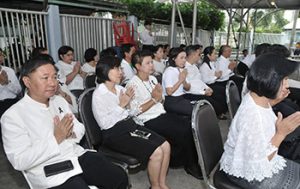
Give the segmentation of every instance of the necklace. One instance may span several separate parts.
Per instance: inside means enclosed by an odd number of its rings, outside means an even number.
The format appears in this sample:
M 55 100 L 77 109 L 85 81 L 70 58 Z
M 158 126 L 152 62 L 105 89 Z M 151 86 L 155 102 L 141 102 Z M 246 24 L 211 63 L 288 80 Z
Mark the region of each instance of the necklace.
M 152 94 L 153 86 L 151 84 L 150 79 L 148 79 L 148 83 L 151 88 L 151 89 L 148 88 L 143 80 L 137 75 L 137 76 L 142 83 L 143 85 L 150 94 Z

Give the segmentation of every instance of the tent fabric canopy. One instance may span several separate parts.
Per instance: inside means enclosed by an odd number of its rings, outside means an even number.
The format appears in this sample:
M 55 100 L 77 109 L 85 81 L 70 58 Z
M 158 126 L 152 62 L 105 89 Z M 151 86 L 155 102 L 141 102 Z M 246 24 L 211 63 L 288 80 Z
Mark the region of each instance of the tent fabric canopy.
M 231 2 L 232 4 L 232 8 L 259 8 L 264 9 L 275 8 L 288 9 L 295 10 L 300 9 L 300 1 L 298 0 L 206 0 L 216 5 L 218 7 L 222 9 L 226 9 L 231 8 Z M 193 2 L 193 0 L 174 0 L 177 2 Z M 171 0 L 156 0 L 159 2 L 171 2 Z
M 295 10 L 300 9 L 300 1 L 298 0 L 208 0 L 210 2 L 214 4 L 220 8 L 226 9 L 231 7 L 231 1 L 232 1 L 232 8 L 259 8 L 264 9 L 275 8 L 288 9 Z

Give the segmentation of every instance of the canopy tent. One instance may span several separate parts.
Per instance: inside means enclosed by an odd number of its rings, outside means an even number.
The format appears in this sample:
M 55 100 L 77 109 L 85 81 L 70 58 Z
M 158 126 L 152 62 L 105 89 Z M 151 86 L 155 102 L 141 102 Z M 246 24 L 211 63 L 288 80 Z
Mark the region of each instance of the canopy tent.
M 263 9 L 276 8 L 285 9 L 285 10 L 289 9 L 293 10 L 300 9 L 300 1 L 296 0 L 207 0 L 210 2 L 214 4 L 220 8 L 224 9 L 233 8 L 258 8 Z
M 294 16 L 294 26 L 293 31 L 291 36 L 290 47 L 291 47 L 294 38 L 295 32 L 296 23 L 299 12 L 300 6 L 300 0 L 206 0 L 209 2 L 214 4 L 221 9 L 227 10 L 229 14 L 229 19 L 230 21 L 228 27 L 227 44 L 230 34 L 230 28 L 232 17 L 232 9 L 241 9 L 241 15 L 247 15 L 242 11 L 245 9 L 249 9 L 245 12 L 247 12 L 251 9 L 282 9 L 286 10 L 287 9 L 296 10 Z M 174 33 L 175 21 L 175 16 L 177 4 L 183 2 L 189 2 L 194 4 L 193 13 L 193 24 L 192 41 L 193 45 L 195 43 L 196 31 L 197 7 L 196 9 L 197 4 L 197 0 L 156 0 L 163 3 L 168 1 L 173 3 L 172 17 L 171 24 L 171 39 L 170 46 L 173 46 Z M 179 9 L 178 12 L 179 16 L 182 21 Z M 240 23 L 242 26 L 242 18 Z M 184 31 L 184 25 L 182 24 Z M 240 33 L 238 37 L 240 38 Z M 240 39 L 238 43 L 239 44 Z M 238 46 L 239 49 L 239 45 Z

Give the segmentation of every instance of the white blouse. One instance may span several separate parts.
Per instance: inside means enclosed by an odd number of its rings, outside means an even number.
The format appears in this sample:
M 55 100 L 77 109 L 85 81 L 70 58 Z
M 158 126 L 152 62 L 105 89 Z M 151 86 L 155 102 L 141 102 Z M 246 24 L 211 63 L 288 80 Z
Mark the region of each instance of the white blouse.
M 222 76 L 218 79 L 216 80 L 219 81 L 225 81 L 229 80 L 229 77 L 235 74 L 228 68 L 228 67 L 230 63 L 229 59 L 224 57 L 224 56 L 221 55 L 217 60 L 216 65 L 216 70 L 218 71 L 222 71 Z
M 59 74 L 58 72 L 59 78 L 59 79 L 64 78 L 65 78 L 72 72 L 74 67 L 76 63 L 77 62 L 73 62 L 70 64 L 66 63 L 60 60 L 59 60 L 55 66 L 59 69 Z M 69 90 L 73 90 L 80 89 L 80 90 L 84 89 L 83 83 L 83 79 L 78 73 L 68 85 Z
M 77 138 L 69 138 L 58 144 L 54 136 L 54 116 L 58 115 L 61 120 L 66 113 L 71 113 L 67 102 L 61 96 L 54 96 L 50 98 L 48 107 L 44 104 L 39 103 L 26 94 L 19 102 L 18 102 L 5 112 L 1 119 L 2 136 L 4 149 L 8 159 L 16 170 L 25 171 L 34 188 L 49 188 L 60 185 L 73 176 L 82 173 L 81 167 L 78 161 L 78 157 L 86 151 L 78 144 L 85 132 L 84 126 L 73 116 L 73 131 Z M 45 176 L 43 168 L 47 165 L 64 161 L 67 160 L 71 160 L 75 169 L 49 177 Z
M 108 90 L 104 83 L 98 85 L 93 93 L 92 100 L 92 110 L 95 118 L 98 124 L 102 130 L 106 130 L 111 128 L 118 122 L 128 117 L 131 113 L 127 110 L 119 106 L 120 101 L 119 100 L 119 96 L 121 91 L 125 92 L 126 91 L 124 87 L 117 85 L 115 87 L 117 94 L 115 94 Z
M 224 152 L 220 161 L 220 169 L 230 175 L 243 178 L 249 181 L 258 180 L 256 181 L 261 181 L 265 178 L 271 178 L 275 174 L 284 169 L 286 163 L 285 159 L 276 153 L 270 161 L 267 157 L 278 149 L 271 144 L 271 140 L 275 133 L 275 123 L 277 118 L 272 110 L 271 106 L 268 108 L 264 108 L 256 104 L 250 94 L 248 92 L 243 99 L 241 104 L 231 124 L 227 140 L 224 146 Z
M 202 80 L 201 74 L 200 74 L 199 70 L 195 64 L 191 64 L 188 62 L 186 62 L 185 67 L 186 68 L 188 73 L 187 76 L 187 82 L 190 83 L 191 86 L 189 91 L 184 91 L 187 93 L 189 93 L 199 95 L 205 95 L 205 91 L 208 87 L 209 88 Z
M 167 68 L 163 74 L 162 80 L 163 92 L 165 96 L 169 96 L 168 95 L 166 91 L 166 88 L 169 88 L 174 86 L 179 79 L 179 75 L 180 71 L 179 68 L 170 66 Z M 183 84 L 181 84 L 178 88 L 171 96 L 180 96 L 184 94 Z
M 127 84 L 126 83 L 136 74 L 136 69 L 124 59 L 123 58 L 121 62 L 121 66 L 123 73 L 123 78 L 124 78 L 122 82 L 123 83 Z
M 161 74 L 163 73 L 166 67 L 164 62 L 162 59 L 160 62 L 153 59 L 153 63 L 155 72 Z
M 140 38 L 142 42 L 143 45 L 154 45 L 154 37 L 150 35 L 150 31 L 145 28 L 143 32 L 140 33 Z
M 84 65 L 83 63 L 82 70 L 83 71 L 89 74 L 91 73 L 95 73 L 95 71 L 96 67 L 91 66 L 89 63 L 85 63 Z
M 127 83 L 126 88 L 131 87 L 133 87 L 135 94 L 133 98 L 130 103 L 130 109 L 133 111 L 139 110 L 141 105 L 142 105 L 148 101 L 152 98 L 151 94 L 153 89 L 157 83 L 158 83 L 156 78 L 155 77 L 150 75 L 148 81 L 143 81 L 137 76 L 135 76 Z M 142 113 L 141 113 L 134 117 L 135 122 L 142 125 L 146 122 L 159 116 L 162 114 L 166 113 L 162 103 L 157 103 L 154 105 L 146 111 Z
M 7 75 L 8 79 L 9 80 L 7 85 L 1 85 L 0 83 L 0 100 L 11 99 L 13 99 L 17 97 L 17 96 L 21 91 L 21 87 L 16 75 L 13 69 L 5 66 L 1 66 L 0 64 L 0 75 L 2 71 L 5 71 Z
M 202 79 L 202 81 L 203 81 L 207 84 L 212 84 L 216 82 L 217 78 L 215 75 L 216 70 L 215 65 L 215 63 L 213 62 L 209 62 L 210 68 L 207 63 L 202 63 L 202 64 L 199 69 Z

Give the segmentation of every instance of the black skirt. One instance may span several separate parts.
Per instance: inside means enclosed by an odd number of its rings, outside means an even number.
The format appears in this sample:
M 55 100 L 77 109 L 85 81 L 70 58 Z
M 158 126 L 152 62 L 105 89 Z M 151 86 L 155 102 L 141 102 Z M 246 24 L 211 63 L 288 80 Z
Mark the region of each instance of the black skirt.
M 139 160 L 142 165 L 147 165 L 149 159 L 153 152 L 161 145 L 166 141 L 165 139 L 156 133 L 142 126 L 138 125 L 131 119 L 126 119 L 128 120 L 123 120 L 114 125 L 113 127 L 107 130 L 103 131 L 103 145 L 108 147 L 119 152 L 132 156 Z M 152 133 L 148 138 L 144 138 L 130 134 L 136 130 L 143 131 L 147 133 Z

